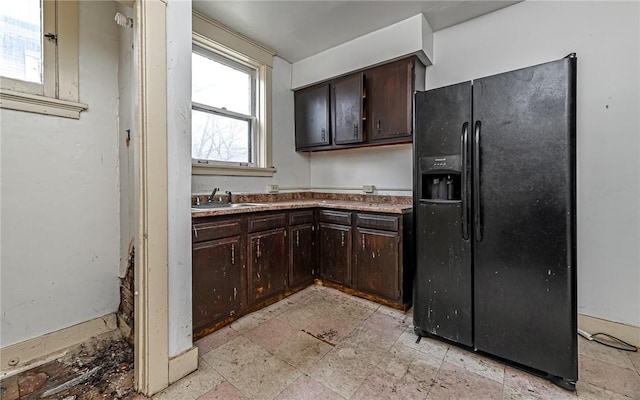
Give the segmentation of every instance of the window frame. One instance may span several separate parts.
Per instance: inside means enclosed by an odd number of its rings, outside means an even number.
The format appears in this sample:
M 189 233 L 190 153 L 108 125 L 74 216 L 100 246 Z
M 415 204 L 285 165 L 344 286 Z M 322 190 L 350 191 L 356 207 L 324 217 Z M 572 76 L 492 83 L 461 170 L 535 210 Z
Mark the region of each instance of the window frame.
M 240 162 L 191 158 L 194 164 L 200 165 L 211 165 L 243 167 L 244 166 L 257 167 L 258 156 L 256 150 L 256 146 L 259 141 L 257 123 L 256 111 L 258 102 L 256 89 L 258 72 L 256 68 L 252 66 L 201 46 L 195 43 L 192 46 L 192 52 L 223 65 L 240 70 L 250 76 L 251 80 L 250 94 L 251 98 L 250 105 L 250 114 L 236 112 L 206 104 L 192 101 L 192 110 L 220 116 L 247 122 L 249 127 L 248 138 L 248 149 L 250 161 L 245 162 Z
M 213 175 L 270 177 L 277 171 L 272 165 L 271 146 L 271 84 L 272 67 L 274 52 L 262 46 L 248 38 L 224 26 L 204 15 L 193 11 L 192 26 L 192 44 L 199 47 L 240 63 L 256 70 L 255 96 L 256 100 L 255 109 L 254 138 L 254 165 L 242 165 L 219 162 L 203 163 L 198 163 L 196 159 L 192 159 L 192 175 Z
M 42 17 L 43 51 L 42 84 L 30 82 L 0 76 L 0 108 L 78 119 L 81 111 L 86 110 L 88 105 L 79 102 L 79 52 L 78 45 L 79 34 L 78 30 L 79 22 L 78 0 L 42 0 Z M 56 38 L 52 39 L 43 36 L 52 33 Z

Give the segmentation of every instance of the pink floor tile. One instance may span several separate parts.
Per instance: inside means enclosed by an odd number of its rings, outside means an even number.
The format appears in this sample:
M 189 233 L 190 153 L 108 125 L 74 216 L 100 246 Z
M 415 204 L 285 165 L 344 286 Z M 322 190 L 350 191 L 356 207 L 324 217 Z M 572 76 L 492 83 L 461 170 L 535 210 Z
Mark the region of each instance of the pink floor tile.
M 639 375 L 640 373 L 640 351 L 636 352 L 630 352 L 626 353 L 627 356 L 631 361 L 635 368 Z
M 561 388 L 547 380 L 535 376 L 510 367 L 506 367 L 504 377 L 504 400 L 529 399 L 541 399 L 567 400 L 576 399 L 576 393 Z
M 321 340 L 334 345 L 343 338 L 347 336 L 355 327 L 351 324 L 344 320 L 330 317 L 319 317 L 306 325 L 304 329 L 306 332 Z
M 430 387 L 421 384 L 415 380 L 398 379 L 392 375 L 385 372 L 377 368 L 374 370 L 351 398 L 353 400 L 387 399 L 410 400 L 424 400 L 429 392 Z
M 362 325 L 365 329 L 369 329 L 379 335 L 395 342 L 406 329 L 408 325 L 407 323 L 387 315 L 381 313 L 375 312 L 368 317 L 363 323 Z
M 259 344 L 268 351 L 273 352 L 276 348 L 289 339 L 298 331 L 288 323 L 277 318 L 272 318 L 253 329 L 245 333 L 246 337 L 255 343 Z
M 219 384 L 213 389 L 198 398 L 198 400 L 249 400 L 241 392 L 227 381 L 223 381 L 223 382 Z
M 490 400 L 494 399 L 499 400 L 503 399 L 503 386 L 495 381 L 481 376 L 449 363 L 443 362 L 435 382 L 430 392 L 435 398 L 439 398 L 463 400 L 467 399 L 472 400 L 482 399 L 485 400 Z
M 198 347 L 199 355 L 202 356 L 212 350 L 226 343 L 233 338 L 239 333 L 230 327 L 228 326 L 220 329 L 202 338 L 195 342 L 195 346 Z
M 316 400 L 320 399 L 325 400 L 343 400 L 343 397 L 334 392 L 307 375 L 303 375 L 288 386 L 280 395 L 276 397 L 276 400 Z
M 581 356 L 579 364 L 579 378 L 580 380 L 605 389 L 615 393 L 619 393 L 635 399 L 640 399 L 640 376 L 637 372 L 630 369 L 624 368 L 585 356 Z

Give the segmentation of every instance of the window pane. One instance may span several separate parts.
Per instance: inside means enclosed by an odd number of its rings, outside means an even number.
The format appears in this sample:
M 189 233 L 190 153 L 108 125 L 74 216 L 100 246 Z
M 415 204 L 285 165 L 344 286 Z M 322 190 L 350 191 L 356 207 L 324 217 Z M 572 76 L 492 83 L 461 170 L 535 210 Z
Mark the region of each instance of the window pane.
M 21 0 L 19 1 L 3 1 L 0 10 L 0 35 L 2 46 L 0 50 L 1 54 L 0 75 L 10 78 L 31 82 L 42 83 L 42 23 L 41 0 Z
M 248 121 L 228 117 L 195 110 L 192 110 L 192 158 L 196 159 L 247 163 L 251 163 L 250 125 Z
M 195 102 L 222 109 L 222 108 L 247 115 L 252 115 L 252 75 L 244 71 L 238 70 L 193 52 L 192 61 L 192 100 Z

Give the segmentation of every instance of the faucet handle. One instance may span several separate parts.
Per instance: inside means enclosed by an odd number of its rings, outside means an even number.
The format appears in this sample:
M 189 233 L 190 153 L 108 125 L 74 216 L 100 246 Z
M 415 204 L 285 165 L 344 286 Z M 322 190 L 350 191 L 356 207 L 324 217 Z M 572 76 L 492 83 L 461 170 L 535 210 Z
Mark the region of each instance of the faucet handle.
M 232 195 L 231 191 L 225 191 L 225 193 L 228 197 L 228 203 L 232 203 Z

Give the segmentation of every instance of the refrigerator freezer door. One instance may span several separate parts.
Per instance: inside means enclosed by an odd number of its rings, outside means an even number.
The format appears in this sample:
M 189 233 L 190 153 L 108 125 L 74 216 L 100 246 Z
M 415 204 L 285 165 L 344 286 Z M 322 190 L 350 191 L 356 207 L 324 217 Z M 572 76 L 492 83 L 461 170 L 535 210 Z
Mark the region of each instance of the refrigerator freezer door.
M 473 211 L 482 225 L 474 227 L 482 236 L 476 234 L 474 242 L 474 313 L 475 347 L 479 350 L 540 370 L 566 381 L 577 381 L 575 195 L 575 58 L 569 58 L 473 81 L 474 120 L 479 123 L 479 148 L 474 148 L 474 154 L 479 154 L 479 182 L 479 190 Z
M 416 109 L 415 120 L 414 157 L 416 164 L 414 171 L 414 207 L 416 246 L 416 270 L 414 284 L 414 325 L 419 335 L 428 334 L 436 335 L 468 346 L 472 345 L 472 291 L 471 242 L 463 237 L 463 217 L 468 219 L 468 213 L 462 211 L 469 203 L 463 197 L 469 193 L 460 186 L 468 183 L 468 179 L 462 179 L 467 172 L 461 167 L 469 165 L 461 158 L 468 153 L 462 149 L 464 134 L 471 122 L 471 83 L 467 82 L 447 87 L 418 93 L 415 99 Z

